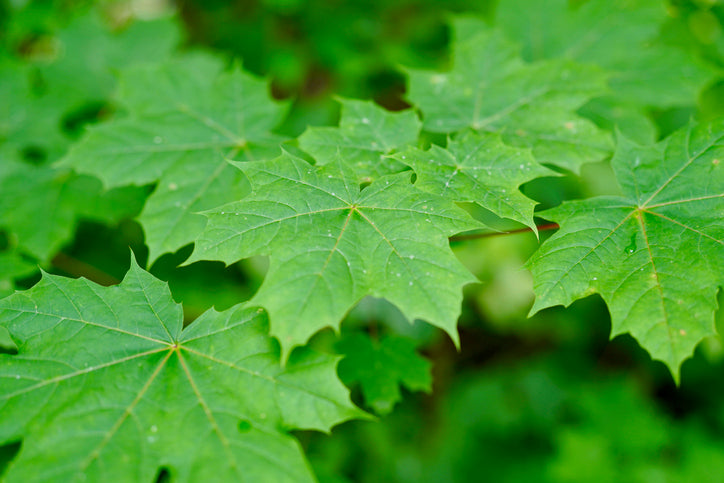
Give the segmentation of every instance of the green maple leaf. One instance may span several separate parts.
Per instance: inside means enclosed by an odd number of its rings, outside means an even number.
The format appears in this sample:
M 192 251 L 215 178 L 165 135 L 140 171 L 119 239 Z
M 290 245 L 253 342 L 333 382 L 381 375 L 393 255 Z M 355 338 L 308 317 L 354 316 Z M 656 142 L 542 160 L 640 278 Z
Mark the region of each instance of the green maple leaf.
M 335 375 L 336 358 L 300 350 L 282 370 L 276 343 L 267 335 L 267 320 L 261 310 L 240 305 L 223 312 L 208 311 L 182 331 L 182 308 L 172 300 L 168 287 L 133 263 L 124 281 L 116 287 L 101 287 L 83 279 L 74 280 L 45 274 L 36 287 L 0 300 L 0 325 L 8 330 L 18 348 L 18 355 L 0 355 L 0 444 L 23 439 L 22 448 L 5 475 L 8 481 L 152 481 L 161 466 L 168 468 L 176 481 L 301 481 L 314 480 L 297 442 L 286 433 L 291 429 L 329 430 L 332 425 L 364 414 L 350 403 L 348 394 Z
M 366 403 L 382 416 L 391 412 L 395 404 L 401 400 L 400 383 L 409 390 L 430 392 L 432 383 L 431 366 L 429 361 L 417 353 L 412 340 L 393 336 L 385 337 L 379 341 L 373 341 L 367 334 L 357 333 L 342 338 L 337 344 L 337 349 L 346 357 L 339 363 L 339 375 L 346 385 L 360 383 Z
M 459 18 L 453 24 L 453 68 L 447 73 L 409 71 L 409 100 L 423 112 L 424 129 L 434 132 L 448 133 L 470 128 L 477 130 L 501 133 L 505 142 L 517 146 L 530 147 L 538 161 L 577 171 L 582 163 L 603 159 L 611 152 L 610 137 L 589 121 L 576 114 L 576 110 L 589 100 L 606 92 L 606 76 L 598 68 L 564 60 L 552 60 L 525 64 L 519 56 L 517 48 L 498 31 L 492 29 L 481 21 Z
M 673 106 L 694 104 L 701 89 L 715 77 L 714 70 L 689 52 L 654 40 L 667 17 L 666 10 L 667 2 L 660 0 L 589 0 L 573 8 L 568 0 L 505 0 L 497 9 L 496 23 L 515 39 L 523 44 L 523 55 L 528 60 L 562 58 L 599 65 L 611 73 L 610 84 L 613 95 L 625 101 L 664 108 Z
M 724 120 L 688 127 L 654 146 L 639 146 L 623 138 L 612 163 L 624 197 L 601 197 L 566 203 L 541 215 L 560 224 L 561 230 L 543 244 L 530 262 L 535 280 L 536 300 L 531 312 L 559 304 L 568 305 L 577 299 L 595 292 L 600 293 L 608 305 L 611 313 L 613 335 L 629 332 L 657 359 L 666 363 L 678 381 L 679 367 L 703 338 L 713 334 L 717 287 L 724 284 L 724 172 Z
M 20 159 L 29 150 L 36 150 L 40 156 L 44 156 L 49 160 L 55 160 L 66 148 L 69 141 L 61 130 L 61 118 L 66 111 L 67 105 L 64 100 L 54 97 L 37 96 L 33 91 L 32 82 L 33 71 L 30 66 L 9 58 L 3 58 L 0 53 L 0 150 L 7 158 Z
M 362 181 L 370 181 L 383 175 L 399 172 L 405 169 L 404 165 L 387 156 L 393 152 L 406 146 L 417 144 L 421 123 L 414 111 L 409 110 L 395 113 L 386 110 L 369 101 L 360 101 L 348 99 L 339 99 L 342 106 L 341 118 L 339 127 L 310 127 L 299 138 L 300 147 L 313 156 L 319 164 L 324 164 L 339 157 L 353 169 Z
M 227 158 L 249 160 L 274 157 L 280 153 L 279 145 L 281 138 L 270 133 L 285 113 L 285 105 L 271 100 L 266 83 L 242 72 L 239 68 L 219 74 L 219 64 L 204 57 L 134 69 L 124 72 L 122 89 L 119 99 L 130 112 L 129 116 L 93 127 L 85 138 L 73 148 L 60 164 L 96 176 L 108 187 L 158 183 L 138 219 L 144 229 L 151 262 L 164 253 L 175 251 L 194 240 L 204 227 L 205 219 L 198 212 L 240 198 L 249 190 L 239 171 L 227 163 Z
M 533 212 L 536 203 L 522 194 L 518 189 L 521 184 L 539 177 L 555 175 L 553 171 L 543 167 L 534 160 L 529 150 L 508 146 L 503 143 L 500 135 L 493 133 L 477 133 L 473 131 L 467 131 L 449 140 L 447 149 L 434 145 L 429 150 L 411 149 L 398 154 L 394 158 L 409 165 L 417 175 L 415 187 L 460 202 L 474 202 L 500 216 L 520 222 L 536 230 Z
M 448 200 L 416 189 L 410 182 L 411 172 L 383 176 L 361 191 L 353 172 L 340 161 L 317 168 L 286 153 L 272 162 L 236 163 L 252 183 L 253 191 L 247 198 L 205 212 L 208 222 L 188 262 L 200 260 L 221 260 L 228 264 L 255 255 L 270 255 L 270 268 L 261 287 L 252 300 L 269 311 L 272 336 L 279 338 L 285 356 L 293 347 L 305 343 L 312 334 L 325 327 L 337 327 L 348 310 L 367 295 L 385 298 L 397 306 L 409 320 L 422 319 L 447 331 L 457 344 L 456 324 L 462 299 L 462 286 L 476 280 L 451 253 L 447 237 L 459 232 L 482 227 L 465 212 Z

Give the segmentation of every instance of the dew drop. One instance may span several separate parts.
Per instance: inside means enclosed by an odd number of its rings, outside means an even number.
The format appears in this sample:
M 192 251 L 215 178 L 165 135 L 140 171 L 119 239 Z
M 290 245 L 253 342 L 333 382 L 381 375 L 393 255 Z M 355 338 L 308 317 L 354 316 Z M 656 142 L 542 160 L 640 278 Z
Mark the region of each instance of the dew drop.
M 625 248 L 625 252 L 628 253 L 633 253 L 635 252 L 637 248 L 636 241 L 636 234 L 632 234 L 630 241 L 630 244 Z
M 368 118 L 362 118 L 361 122 L 364 124 L 369 124 L 369 122 L 370 122 Z
M 160 136 L 155 136 L 153 140 L 153 141 L 155 144 L 159 144 L 163 143 L 163 138 Z
M 169 190 L 174 191 L 178 189 L 178 187 L 176 183 L 170 183 L 168 186 Z
M 158 430 L 157 426 L 156 425 L 152 425 L 150 429 L 152 433 L 156 433 Z

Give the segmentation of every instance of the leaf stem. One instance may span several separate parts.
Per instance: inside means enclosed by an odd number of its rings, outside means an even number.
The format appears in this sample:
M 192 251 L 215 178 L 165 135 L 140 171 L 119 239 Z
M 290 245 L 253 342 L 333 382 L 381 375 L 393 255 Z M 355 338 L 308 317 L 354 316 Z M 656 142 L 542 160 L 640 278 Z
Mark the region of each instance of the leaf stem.
M 530 227 L 522 228 L 508 231 L 496 232 L 487 232 L 452 236 L 448 239 L 452 242 L 465 241 L 500 236 L 532 232 Z M 556 223 L 545 223 L 547 224 L 537 225 L 538 231 L 544 231 L 558 229 L 559 225 Z
M 51 260 L 52 265 L 60 269 L 73 276 L 86 278 L 101 285 L 108 286 L 120 284 L 120 280 L 93 266 L 64 253 L 60 252 Z

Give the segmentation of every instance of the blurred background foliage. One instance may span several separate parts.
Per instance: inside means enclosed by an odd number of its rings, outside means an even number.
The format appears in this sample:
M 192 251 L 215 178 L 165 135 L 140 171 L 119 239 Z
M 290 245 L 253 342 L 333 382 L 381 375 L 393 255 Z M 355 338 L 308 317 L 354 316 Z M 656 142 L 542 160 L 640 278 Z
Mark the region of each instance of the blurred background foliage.
M 648 481 L 724 481 L 724 350 L 719 339 L 706 341 L 683 366 L 681 387 L 676 388 L 664 365 L 653 362 L 627 335 L 608 341 L 610 328 L 607 308 L 597 296 L 526 318 L 533 299 L 531 278 L 522 265 L 539 244 L 533 235 L 526 232 L 473 240 L 452 240 L 457 255 L 482 282 L 468 287 L 460 323 L 462 349 L 459 353 L 441 333 L 418 321 L 410 326 L 392 305 L 368 298 L 347 316 L 340 338 L 325 330 L 311 341 L 320 350 L 348 355 L 338 370 L 357 403 L 381 417 L 377 422 L 349 422 L 335 429 L 331 436 L 302 432 L 298 434 L 321 481 Z M 38 265 L 51 272 L 86 277 L 109 286 L 122 278 L 129 265 L 129 245 L 142 264 L 147 256 L 142 230 L 134 220 L 150 187 L 130 188 L 121 193 L 106 192 L 94 181 L 51 166 L 83 132 L 83 126 L 111 117 L 118 108 L 113 99 L 117 71 L 135 63 L 160 61 L 178 51 L 211 50 L 230 63 L 240 61 L 247 70 L 271 80 L 274 97 L 293 99 L 293 108 L 280 132 L 294 137 L 310 125 L 335 125 L 340 114 L 335 95 L 373 100 L 392 111 L 405 108 L 405 78 L 400 66 L 440 70 L 449 65 L 449 15 L 464 13 L 492 20 L 497 4 L 491 0 L 223 0 L 51 1 L 1 0 L 0 5 L 0 153 L 0 188 L 7 192 L 0 206 L 0 296 L 38 281 Z M 716 73 L 690 103 L 643 107 L 642 137 L 661 138 L 693 118 L 705 120 L 724 114 L 724 2 L 717 0 L 671 0 L 655 42 L 678 47 Z M 229 267 L 209 261 L 176 268 L 191 253 L 188 247 L 158 260 L 150 271 L 170 283 L 176 301 L 183 302 L 187 324 L 212 305 L 221 310 L 251 297 L 265 275 L 267 260 L 249 259 Z M 43 202 L 60 205 L 49 249 L 35 249 L 13 230 L 14 217 L 28 217 L 21 206 L 41 193 L 70 187 L 84 192 L 83 204 L 101 204 L 108 196 L 126 196 L 125 210 L 111 214 L 60 203 L 61 195 Z M 545 208 L 569 199 L 616 192 L 617 188 L 606 162 L 586 166 L 582 174 L 536 180 L 522 189 Z M 606 116 L 606 106 L 594 105 L 581 109 L 596 122 L 613 129 L 617 116 Z M 502 230 L 519 228 L 486 212 L 474 213 Z M 13 160 L 28 169 L 2 178 Z M 0 465 L 17 450 L 17 446 L 0 449 Z M 12 342 L 0 332 L 0 349 L 13 352 Z M 721 309 L 716 319 L 721 334 L 724 322 Z M 44 228 L 26 236 L 41 237 Z M 572 0 L 572 9 L 586 0 Z

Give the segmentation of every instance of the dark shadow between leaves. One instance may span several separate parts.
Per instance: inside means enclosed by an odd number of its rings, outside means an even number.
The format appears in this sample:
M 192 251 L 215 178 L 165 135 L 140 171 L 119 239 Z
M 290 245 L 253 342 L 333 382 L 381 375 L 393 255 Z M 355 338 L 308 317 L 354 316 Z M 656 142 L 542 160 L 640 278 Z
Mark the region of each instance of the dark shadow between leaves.
M 9 465 L 21 449 L 22 441 L 16 441 L 0 446 L 0 477 L 2 477 L 6 471 Z

